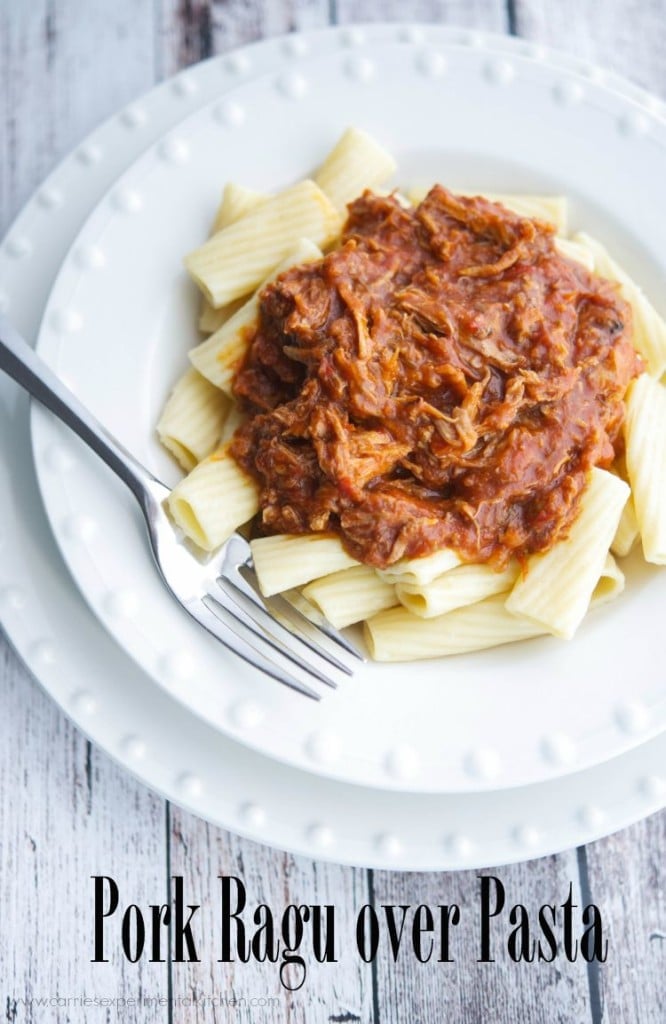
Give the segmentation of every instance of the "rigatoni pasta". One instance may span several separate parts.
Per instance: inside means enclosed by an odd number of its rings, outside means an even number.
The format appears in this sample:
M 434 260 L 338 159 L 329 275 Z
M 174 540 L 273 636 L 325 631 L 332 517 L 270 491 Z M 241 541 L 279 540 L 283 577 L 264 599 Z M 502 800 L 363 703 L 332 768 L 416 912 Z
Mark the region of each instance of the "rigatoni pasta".
M 273 268 L 254 295 L 249 299 L 210 337 L 189 352 L 189 357 L 194 367 L 215 386 L 230 395 L 233 378 L 237 368 L 246 350 L 248 338 L 256 327 L 259 310 L 259 294 L 264 286 L 280 274 L 294 265 L 308 262 L 321 257 L 321 252 L 316 245 L 307 239 L 300 239 L 281 262 Z
M 460 556 L 451 549 L 441 549 L 428 556 L 399 560 L 394 565 L 378 570 L 380 576 L 385 580 L 394 584 L 423 585 L 428 584 L 450 570 L 455 568 L 461 564 Z
M 392 176 L 396 169 L 395 159 L 369 135 L 355 128 L 350 128 L 345 131 L 316 174 L 314 180 L 330 199 L 333 204 L 341 213 L 345 212 L 346 205 L 367 189 L 372 189 L 382 185 Z
M 474 193 L 462 191 L 463 195 L 479 195 L 492 202 L 498 203 L 521 216 L 543 220 L 554 224 L 558 232 L 562 235 L 566 234 L 568 217 L 568 206 L 566 198 L 561 196 L 554 196 L 519 194 L 502 194 L 483 191 Z M 407 197 L 414 205 L 418 205 L 425 197 L 429 191 L 429 187 L 407 189 Z
M 356 565 L 349 568 L 321 577 L 304 587 L 303 596 L 322 612 L 325 617 L 334 627 L 339 629 L 367 619 L 383 610 L 393 607 L 398 603 L 396 587 L 382 579 L 370 566 Z
M 230 411 L 225 420 L 219 442 L 220 446 L 230 442 L 238 429 L 246 419 L 246 415 L 237 404 L 232 403 Z
M 347 553 L 336 535 L 311 533 L 295 535 L 274 535 L 252 540 L 251 545 L 254 567 L 262 594 L 267 597 L 282 591 L 301 586 L 313 580 L 360 564 Z
M 590 249 L 581 242 L 577 242 L 567 238 L 557 237 L 555 244 L 559 253 L 567 258 L 582 263 L 589 271 L 594 271 L 595 267 L 595 261 L 594 256 Z
M 399 601 L 407 610 L 420 617 L 431 618 L 470 604 L 474 604 L 491 596 L 509 591 L 518 577 L 519 565 L 512 561 L 505 569 L 499 571 L 486 564 L 469 564 L 455 567 L 427 584 L 399 583 L 396 587 L 396 594 Z
M 644 373 L 631 387 L 628 400 L 625 427 L 627 470 L 632 489 L 637 520 L 645 558 L 649 562 L 662 565 L 666 564 L 666 388 Z
M 611 545 L 611 550 L 613 554 L 619 557 L 625 557 L 630 553 L 639 536 L 639 530 L 633 497 L 630 493 L 621 515 L 616 532 Z
M 506 608 L 503 596 L 498 595 L 434 618 L 424 618 L 412 615 L 407 609 L 400 607 L 378 614 L 364 624 L 364 634 L 371 656 L 378 661 L 414 660 L 468 653 L 542 635 L 546 632 L 544 627 L 529 620 L 512 615 Z
M 198 323 L 199 330 L 205 334 L 212 334 L 218 330 L 241 308 L 244 303 L 245 299 L 239 299 L 217 309 L 212 306 L 205 297 L 202 296 L 202 303 Z
M 532 555 L 528 562 L 524 575 L 518 579 L 505 604 L 508 611 L 543 626 L 547 631 L 563 638 L 571 638 L 585 615 L 594 589 L 599 579 L 630 491 L 626 483 L 613 474 L 594 467 L 578 514 L 565 542 L 557 543 L 544 553 Z
M 236 221 L 268 198 L 266 195 L 238 184 L 231 182 L 226 185 L 212 226 L 211 235 L 215 234 Z M 217 309 L 211 305 L 204 294 L 201 300 L 201 306 L 198 327 L 203 333 L 211 333 L 219 329 L 242 304 L 241 299 Z
M 189 538 L 206 551 L 212 551 L 221 545 L 236 529 L 254 516 L 259 509 L 259 496 L 255 482 L 242 469 L 229 453 L 228 445 L 223 445 L 214 453 L 196 466 L 173 490 L 168 500 L 169 510 L 175 522 Z
M 157 431 L 162 443 L 177 459 L 187 472 L 214 450 L 220 437 L 223 426 L 231 407 L 230 399 L 191 367 L 176 384 L 167 401 L 157 426 Z
M 610 551 L 606 558 L 601 574 L 593 592 L 590 604 L 590 609 L 597 607 L 617 598 L 625 588 L 625 576 Z
M 306 180 L 263 202 L 237 221 L 217 233 L 203 245 L 185 258 L 186 267 L 212 305 L 217 308 L 249 293 L 283 260 L 301 238 L 307 238 L 321 248 L 333 241 L 340 231 L 340 215 L 322 190 L 312 181 Z
M 469 653 L 550 634 L 544 625 L 529 618 L 514 615 L 506 608 L 505 594 L 498 594 L 435 617 L 427 618 L 414 616 L 405 607 L 396 607 L 376 615 L 364 623 L 364 636 L 372 657 L 378 661 L 416 660 Z M 624 587 L 624 576 L 610 554 L 606 559 L 589 603 L 590 608 L 599 606 L 619 595 Z
M 625 577 L 613 554 L 623 558 L 640 538 L 647 560 L 666 564 L 666 388 L 656 379 L 666 371 L 666 325 L 645 295 L 600 243 L 583 233 L 567 238 L 567 200 L 559 196 L 483 193 L 486 199 L 537 223 L 530 231 L 550 234 L 542 222 L 555 226 L 554 252 L 586 269 L 566 269 L 567 281 L 588 272 L 614 280 L 633 311 L 635 344 L 648 368 L 628 391 L 625 425 L 626 465 L 619 458 L 610 471 L 592 468 L 576 515 L 562 538 L 542 552 L 502 562 L 476 560 L 450 545 L 420 557 L 396 556 L 381 568 L 359 561 L 333 532 L 276 533 L 250 541 L 260 591 L 267 597 L 281 592 L 324 615 L 336 629 L 363 622 L 368 649 L 377 660 L 404 660 L 464 653 L 543 635 L 571 638 L 587 612 L 622 593 Z M 247 347 L 259 328 L 263 289 L 288 269 L 322 259 L 321 249 L 337 242 L 346 206 L 367 188 L 377 191 L 396 172 L 393 158 L 365 132 L 348 129 L 311 179 L 271 196 L 231 182 L 225 187 L 209 241 L 186 258 L 186 265 L 204 294 L 200 325 L 212 335 L 190 352 L 192 367 L 171 395 L 159 424 L 159 436 L 188 472 L 169 498 L 170 514 L 188 537 L 206 550 L 213 550 L 258 513 L 262 500 L 259 485 L 230 453 L 238 430 L 254 413 L 233 399 L 238 370 L 254 357 Z M 363 410 L 347 439 L 365 487 L 364 466 L 385 451 L 398 453 L 406 469 L 414 456 L 373 424 L 362 426 Z M 477 382 L 467 391 L 477 402 L 494 371 L 511 367 L 500 339 L 471 319 Z M 452 333 L 446 310 L 417 304 L 408 287 L 401 302 L 432 340 Z M 464 402 L 435 424 L 440 438 L 476 451 Z M 360 374 L 373 373 L 364 361 L 372 318 L 362 312 L 355 314 Z M 406 189 L 407 198 L 388 197 L 396 204 L 395 224 L 409 205 L 422 202 L 427 190 Z M 341 423 L 322 419 L 318 428 L 320 442 L 342 431 Z M 366 286 L 357 280 L 339 287 L 346 303 Z M 447 216 L 464 218 L 465 203 L 451 196 Z M 502 272 L 489 265 L 462 271 L 471 277 Z M 461 386 L 459 370 L 448 364 L 443 381 Z M 307 363 L 309 352 L 290 342 L 289 353 Z M 538 388 L 543 383 L 528 375 L 519 387 Z M 477 217 L 486 216 L 487 204 L 477 204 Z M 613 292 L 605 286 L 605 301 L 613 304 Z M 370 388 L 359 404 L 373 401 Z M 332 365 L 344 354 L 334 350 Z
M 666 371 L 666 323 L 646 297 L 640 287 L 610 254 L 602 244 L 587 233 L 579 232 L 573 236 L 573 241 L 587 249 L 594 258 L 594 269 L 596 273 L 618 283 L 623 296 L 632 308 L 634 320 L 634 345 L 646 360 L 649 372 L 653 377 L 660 378 Z
M 211 234 L 214 234 L 234 223 L 246 214 L 255 209 L 269 198 L 268 195 L 235 182 L 230 182 L 225 185 L 217 212 L 213 224 Z

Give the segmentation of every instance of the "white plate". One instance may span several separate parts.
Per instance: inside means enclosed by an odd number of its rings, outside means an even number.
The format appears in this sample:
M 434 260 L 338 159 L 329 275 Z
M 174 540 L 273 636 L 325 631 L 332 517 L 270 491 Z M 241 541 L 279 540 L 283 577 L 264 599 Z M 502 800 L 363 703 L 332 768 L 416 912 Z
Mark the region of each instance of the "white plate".
M 0 604 L 3 622 L 12 643 L 44 688 L 86 735 L 134 775 L 166 797 L 217 824 L 249 838 L 318 859 L 399 870 L 447 870 L 497 865 L 553 853 L 595 839 L 660 809 L 665 799 L 666 736 L 658 737 L 604 765 L 546 783 L 490 793 L 454 794 L 415 794 L 376 790 L 325 779 L 275 762 L 226 737 L 175 702 L 128 658 L 116 645 L 83 602 L 61 560 L 42 509 L 30 460 L 27 401 L 5 377 L 0 375 L 0 486 L 5 497 L 3 555 L 0 565 Z M 33 336 L 30 279 L 9 279 L 17 325 Z M 34 201 L 23 214 L 24 224 L 36 213 Z
M 609 89 L 593 75 L 573 70 L 558 60 L 527 56 L 509 40 L 494 39 L 485 45 L 463 45 L 446 31 L 428 27 L 428 49 L 397 28 L 372 27 L 359 39 L 332 32 L 303 37 L 304 53 L 292 39 L 282 66 L 231 89 L 163 135 L 114 186 L 92 214 L 65 261 L 49 301 L 38 348 L 121 441 L 168 482 L 178 475 L 154 439 L 154 425 L 167 390 L 186 364 L 186 351 L 197 339 L 192 327 L 197 298 L 181 267 L 182 254 L 204 239 L 223 181 L 232 178 L 260 189 L 273 189 L 311 170 L 350 121 L 375 133 L 398 158 L 401 182 L 444 180 L 456 187 L 565 192 L 571 199 L 573 225 L 601 236 L 654 297 L 666 269 L 660 224 L 655 216 L 666 175 L 666 125 L 646 100 Z M 420 791 L 463 791 L 533 783 L 610 758 L 665 728 L 666 679 L 660 669 L 660 634 L 666 575 L 632 563 L 623 600 L 589 617 L 572 643 L 546 639 L 444 661 L 395 666 L 369 665 L 316 706 L 233 660 L 178 607 L 160 584 L 146 547 L 140 516 L 120 484 L 61 426 L 36 407 L 33 418 L 34 451 L 39 481 L 56 539 L 88 603 L 120 643 L 155 680 L 222 732 L 290 764 L 354 783 Z
M 44 517 L 30 460 L 27 399 L 0 374 L 0 485 L 5 504 L 0 542 L 0 604 L 5 628 L 14 646 L 43 686 L 88 736 L 135 775 L 176 802 L 238 833 L 310 856 L 379 867 L 439 870 L 497 864 L 553 852 L 592 840 L 659 809 L 664 803 L 666 739 L 654 739 L 611 763 L 543 785 L 489 794 L 426 796 L 377 791 L 326 781 L 275 763 L 224 737 L 170 699 L 117 648 L 83 603 L 62 564 Z M 103 162 L 86 170 L 85 187 L 68 188 L 79 180 L 80 166 L 75 154 L 66 159 L 19 216 L 0 252 L 0 293 L 18 328 L 34 339 L 47 290 L 81 220 L 108 182 L 108 169 Z M 171 82 L 142 97 L 140 108 L 153 125 L 173 111 Z M 115 118 L 90 136 L 87 145 L 118 155 Z M 194 69 L 192 83 L 203 96 L 222 60 Z M 266 61 L 282 52 L 283 40 L 249 49 L 252 59 Z M 127 160 L 141 148 L 141 139 L 131 135 L 122 145 Z M 26 255 L 31 242 L 40 237 L 48 241 L 33 258 Z M 43 201 L 58 195 L 65 201 L 56 209 Z

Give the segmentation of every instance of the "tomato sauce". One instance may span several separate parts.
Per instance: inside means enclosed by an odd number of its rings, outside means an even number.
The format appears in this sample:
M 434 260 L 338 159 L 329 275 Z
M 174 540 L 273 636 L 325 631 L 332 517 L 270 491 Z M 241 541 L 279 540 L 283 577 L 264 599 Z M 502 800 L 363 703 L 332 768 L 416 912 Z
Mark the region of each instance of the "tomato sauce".
M 591 466 L 609 467 L 618 452 L 625 388 L 642 367 L 631 343 L 631 310 L 613 285 L 557 253 L 552 226 L 521 217 L 486 199 L 458 197 L 438 184 L 418 207 L 406 209 L 394 198 L 366 193 L 351 204 L 340 246 L 319 261 L 290 269 L 262 291 L 259 324 L 234 380 L 234 393 L 250 415 L 233 440 L 232 453 L 261 486 L 259 530 L 264 533 L 336 532 L 356 559 L 379 568 L 449 546 L 465 560 L 505 564 L 512 555 L 522 559 L 564 538 L 575 517 Z

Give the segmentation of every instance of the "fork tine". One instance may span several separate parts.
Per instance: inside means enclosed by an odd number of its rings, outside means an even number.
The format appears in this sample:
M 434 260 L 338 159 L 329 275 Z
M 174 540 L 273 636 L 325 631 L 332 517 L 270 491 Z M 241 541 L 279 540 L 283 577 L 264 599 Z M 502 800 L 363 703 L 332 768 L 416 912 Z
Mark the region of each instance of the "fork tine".
M 273 619 L 265 611 L 266 627 L 272 629 L 271 633 L 265 631 L 264 623 L 258 621 L 241 604 L 225 591 L 218 580 L 218 588 L 215 592 L 207 591 L 207 597 L 222 607 L 226 613 L 246 628 L 261 642 L 267 644 L 284 657 L 291 661 L 306 672 L 332 688 L 336 688 L 337 684 L 314 665 L 310 664 L 299 655 L 290 649 L 284 641 L 279 638 L 280 631 L 285 637 L 287 642 L 293 640 L 293 635 Z M 261 635 L 257 635 L 257 626 L 262 630 Z
M 205 603 L 198 599 L 184 605 L 188 612 L 218 640 L 239 657 L 270 677 L 312 699 L 320 701 L 320 695 L 253 647 L 248 641 L 214 613 Z
M 260 597 L 240 574 L 236 574 L 240 582 L 225 575 L 218 578 L 217 582 L 223 589 L 226 584 L 250 601 L 254 610 L 253 616 L 258 624 L 266 630 L 274 633 L 277 638 L 287 642 L 295 640 L 301 643 L 316 655 L 320 657 L 331 665 L 351 676 L 353 671 L 333 654 L 309 637 L 301 633 L 295 634 L 280 623 L 270 612 Z M 292 611 L 292 607 L 288 602 L 282 601 L 287 611 Z
M 295 603 L 278 594 L 271 597 L 271 603 L 285 610 L 321 632 L 329 639 L 359 660 L 365 661 L 364 656 L 351 642 L 325 620 L 313 605 L 299 594 L 299 599 L 312 610 L 314 616 L 311 620 Z M 226 567 L 223 579 L 236 589 L 242 592 L 256 607 L 265 612 L 266 606 L 258 591 L 236 567 L 232 575 Z M 335 664 L 348 674 L 353 675 L 352 670 L 342 663 L 338 662 L 322 647 L 299 633 L 297 638 L 325 658 Z M 255 574 L 251 566 L 246 564 L 244 568 L 250 573 Z
M 267 606 L 260 592 L 253 562 L 251 546 L 247 540 L 236 532 L 226 543 L 223 560 L 220 564 L 220 575 L 231 585 L 241 592 L 261 610 L 265 610 Z M 273 595 L 270 599 L 270 606 L 276 606 L 288 612 L 290 620 L 301 620 L 310 627 L 322 633 L 332 642 L 362 662 L 366 661 L 364 654 L 340 632 L 329 624 L 313 605 L 300 595 L 298 605 L 284 595 Z M 305 613 L 301 605 L 307 608 Z
M 289 594 L 297 598 L 297 602 L 286 595 L 276 595 L 271 601 L 275 600 L 279 603 L 284 605 L 299 618 L 321 632 L 329 639 L 358 660 L 365 663 L 367 659 L 359 649 L 338 630 L 329 623 L 322 614 L 302 593 L 290 590 Z

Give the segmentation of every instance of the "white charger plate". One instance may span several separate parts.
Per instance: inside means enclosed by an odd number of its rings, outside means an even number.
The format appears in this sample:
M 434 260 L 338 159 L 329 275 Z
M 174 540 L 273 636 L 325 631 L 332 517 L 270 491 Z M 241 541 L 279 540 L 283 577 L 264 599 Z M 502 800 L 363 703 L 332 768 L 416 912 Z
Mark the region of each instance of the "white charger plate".
M 337 30 L 293 37 L 276 44 L 269 71 L 228 90 L 158 139 L 112 188 L 88 220 L 63 264 L 46 310 L 39 349 L 120 441 L 169 483 L 178 476 L 155 440 L 154 427 L 164 396 L 186 363 L 185 351 L 193 344 L 196 297 L 181 268 L 181 255 L 204 239 L 223 181 L 232 179 L 270 190 L 311 171 L 347 123 L 357 123 L 377 135 L 397 155 L 401 182 L 444 180 L 456 187 L 564 192 L 572 201 L 573 227 L 584 227 L 603 238 L 654 297 L 665 268 L 656 209 L 666 168 L 666 128 L 656 103 L 631 87 L 609 88 L 597 72 L 530 50 L 510 39 L 467 37 L 429 25 L 427 49 L 415 28 L 374 26 L 349 34 Z M 231 658 L 179 609 L 158 580 L 145 544 L 141 519 L 122 487 L 67 431 L 36 406 L 33 415 L 34 452 L 39 482 L 56 539 L 87 601 L 126 651 L 172 694 L 222 732 L 285 762 L 345 781 L 412 791 L 465 791 L 529 784 L 608 759 L 660 732 L 666 722 L 666 679 L 659 668 L 659 629 L 666 590 L 666 576 L 630 560 L 627 591 L 620 602 L 592 615 L 569 645 L 549 638 L 455 659 L 398 666 L 369 665 L 317 705 L 299 698 Z M 170 88 L 171 105 L 192 92 L 196 70 Z M 142 124 L 125 112 L 124 120 L 140 133 Z M 231 63 L 243 68 L 242 52 Z
M 396 870 L 449 870 L 497 865 L 553 853 L 593 840 L 662 808 L 665 791 L 666 736 L 662 735 L 603 765 L 545 783 L 501 791 L 464 794 L 416 794 L 366 788 L 322 778 L 276 762 L 223 735 L 173 700 L 123 653 L 87 607 L 62 562 L 42 508 L 30 456 L 27 398 L 0 374 L 0 486 L 4 499 L 0 576 L 0 610 L 8 637 L 36 678 L 73 721 L 95 743 L 141 781 L 192 812 L 248 838 L 317 859 Z M 28 276 L 6 274 L 0 254 L 0 271 L 11 295 L 16 325 L 30 338 L 36 334 L 32 282 Z M 38 222 L 40 215 L 33 200 L 20 218 L 28 228 Z
M 655 739 L 609 763 L 545 784 L 488 794 L 434 796 L 383 792 L 327 781 L 278 764 L 225 737 L 174 702 L 120 651 L 84 604 L 63 565 L 44 516 L 31 463 L 26 396 L 0 374 L 0 485 L 5 504 L 0 544 L 0 607 L 7 636 L 44 688 L 91 739 L 144 782 L 196 813 L 248 837 L 318 858 L 399 869 L 443 870 L 486 866 L 550 853 L 595 839 L 659 809 L 664 804 L 666 737 Z M 67 157 L 18 217 L 0 251 L 0 298 L 24 336 L 34 339 L 48 289 L 80 222 L 105 188 L 114 169 L 103 159 L 87 166 L 83 180 L 78 155 Z M 173 108 L 173 83 L 164 84 L 142 98 L 139 109 L 153 128 L 178 113 Z M 125 113 L 91 134 L 84 149 L 119 159 L 118 140 L 124 137 Z M 202 99 L 215 84 L 222 60 L 215 60 L 190 71 L 190 85 Z M 276 40 L 238 53 L 239 62 L 279 59 L 288 41 Z M 122 146 L 128 160 L 141 148 L 141 139 L 134 136 Z M 36 251 L 30 248 L 35 239 L 45 240 Z

